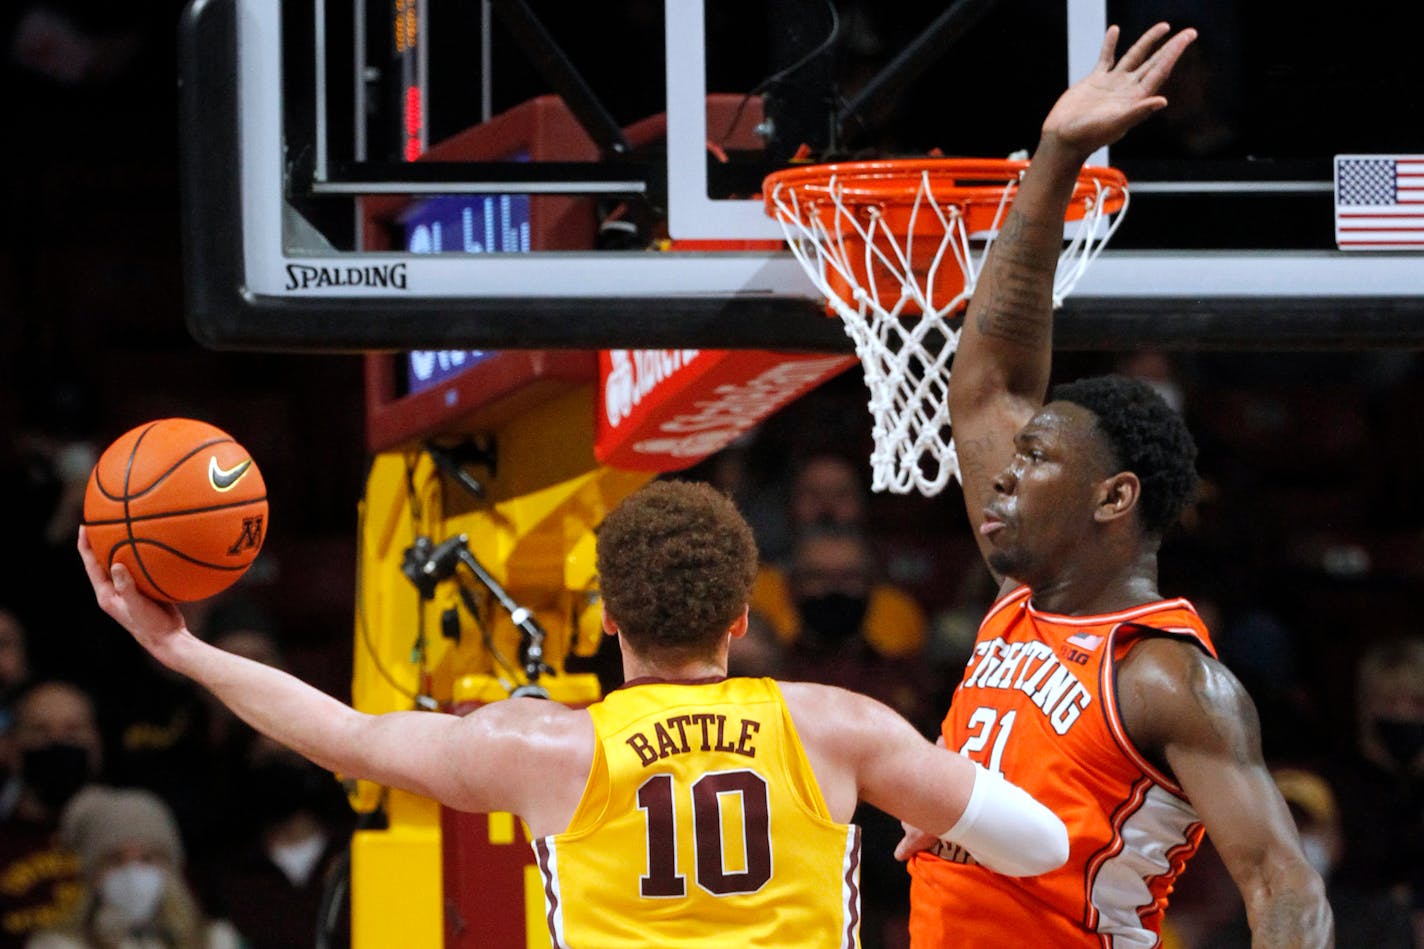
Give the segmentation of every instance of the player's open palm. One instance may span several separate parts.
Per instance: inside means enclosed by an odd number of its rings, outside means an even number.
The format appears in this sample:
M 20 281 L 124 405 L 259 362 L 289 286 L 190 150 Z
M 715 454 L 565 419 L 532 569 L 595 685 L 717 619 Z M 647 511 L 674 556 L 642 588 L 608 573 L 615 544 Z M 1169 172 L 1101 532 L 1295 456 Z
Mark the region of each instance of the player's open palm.
M 1114 60 L 1119 31 L 1117 26 L 1110 27 L 1105 36 L 1099 60 L 1090 74 L 1072 86 L 1059 98 L 1043 124 L 1044 137 L 1052 136 L 1086 154 L 1115 142 L 1130 129 L 1166 105 L 1166 99 L 1158 92 L 1186 47 L 1196 38 L 1196 30 L 1186 28 L 1162 42 L 1171 29 L 1166 23 L 1159 23 L 1147 31 L 1120 59 Z
M 161 650 L 165 640 L 185 627 L 183 618 L 174 605 L 157 602 L 143 595 L 137 588 L 122 563 L 114 563 L 112 577 L 98 561 L 81 526 L 77 547 L 100 608 L 131 633 L 150 652 Z

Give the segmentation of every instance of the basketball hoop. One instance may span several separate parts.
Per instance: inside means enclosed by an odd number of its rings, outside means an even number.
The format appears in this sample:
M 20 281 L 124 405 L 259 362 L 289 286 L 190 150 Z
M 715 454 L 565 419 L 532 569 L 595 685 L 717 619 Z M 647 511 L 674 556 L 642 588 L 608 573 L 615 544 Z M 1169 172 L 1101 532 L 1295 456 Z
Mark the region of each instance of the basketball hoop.
M 946 400 L 951 361 L 960 331 L 952 322 L 971 296 L 982 264 L 1028 162 L 1016 160 L 900 159 L 799 166 L 771 174 L 763 184 L 767 212 L 781 223 L 791 250 L 827 301 L 827 310 L 841 318 L 861 360 L 873 415 L 872 488 L 880 492 L 937 494 L 958 472 Z M 1053 290 L 1054 307 L 1059 306 L 1119 225 L 1128 200 L 1125 176 L 1110 167 L 1084 167 L 1065 217 L 1074 226 L 1066 233 Z

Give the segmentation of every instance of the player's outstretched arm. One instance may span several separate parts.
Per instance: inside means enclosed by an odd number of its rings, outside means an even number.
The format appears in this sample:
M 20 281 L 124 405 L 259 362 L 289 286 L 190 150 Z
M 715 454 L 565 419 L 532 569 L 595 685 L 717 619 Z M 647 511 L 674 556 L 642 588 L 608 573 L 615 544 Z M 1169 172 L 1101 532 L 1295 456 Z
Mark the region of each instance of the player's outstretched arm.
M 1184 30 L 1170 37 L 1167 24 L 1157 24 L 1117 59 L 1118 28 L 1109 28 L 1095 69 L 1063 93 L 1044 121 L 1039 144 L 981 272 L 965 318 L 950 380 L 948 400 L 968 514 L 982 550 L 986 542 L 978 532 L 994 478 L 1008 464 L 1013 452 L 1011 437 L 1042 405 L 1049 379 L 1052 337 L 1052 294 L 1057 260 L 1063 246 L 1064 218 L 1081 166 L 1092 152 L 1113 142 L 1167 102 L 1158 92 L 1180 55 L 1195 37 L 1195 30 Z
M 874 699 L 834 687 L 783 682 L 782 689 L 829 806 L 839 818 L 847 818 L 857 798 L 968 851 L 985 867 L 1007 875 L 1026 876 L 1048 872 L 1062 866 L 1068 856 L 1068 836 L 1064 822 L 1026 792 L 960 755 L 930 743 L 897 713 Z
M 1125 726 L 1140 750 L 1164 759 L 1194 806 L 1245 901 L 1254 949 L 1333 946 L 1333 921 L 1322 880 L 1303 855 L 1293 819 L 1262 758 L 1257 712 L 1246 691 L 1226 667 L 1191 645 L 1174 640 L 1154 639 L 1139 643 L 1122 663 L 1118 679 L 1119 699 Z
M 138 591 L 124 566 L 115 564 L 112 579 L 96 559 L 81 528 L 78 548 L 100 608 L 127 629 L 161 664 L 200 683 L 252 727 L 331 771 L 412 791 L 465 811 L 515 811 L 535 826 L 543 823 L 541 809 L 547 801 L 555 812 L 549 826 L 556 826 L 559 807 L 572 807 L 529 790 L 559 785 L 564 768 L 578 772 L 570 786 L 580 790 L 591 759 L 591 726 L 586 717 L 555 703 L 524 699 L 495 703 L 464 717 L 435 712 L 400 712 L 374 716 L 359 712 L 283 671 L 228 653 L 198 639 L 187 628 L 177 608 L 155 602 Z

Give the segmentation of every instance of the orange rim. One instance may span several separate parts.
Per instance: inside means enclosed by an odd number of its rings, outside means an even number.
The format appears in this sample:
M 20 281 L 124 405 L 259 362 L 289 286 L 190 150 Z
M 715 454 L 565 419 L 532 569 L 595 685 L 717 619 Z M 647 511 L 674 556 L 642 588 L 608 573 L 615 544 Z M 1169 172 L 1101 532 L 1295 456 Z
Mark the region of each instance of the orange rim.
M 798 166 L 773 173 L 764 180 L 763 191 L 767 212 L 776 218 L 780 213 L 773 195 L 788 189 L 795 193 L 802 215 L 816 213 L 816 207 L 831 199 L 831 180 L 836 182 L 836 200 L 846 206 L 909 206 L 915 202 L 924 176 L 928 175 L 935 202 L 941 206 L 976 207 L 997 206 L 1002 202 L 1005 189 L 1015 183 L 1029 164 L 1027 160 L 930 158 L 858 161 Z M 1092 201 L 1107 187 L 1104 213 L 1116 213 L 1123 205 L 1127 179 L 1119 170 L 1103 166 L 1086 166 L 1081 170 L 1066 220 L 1080 219 Z

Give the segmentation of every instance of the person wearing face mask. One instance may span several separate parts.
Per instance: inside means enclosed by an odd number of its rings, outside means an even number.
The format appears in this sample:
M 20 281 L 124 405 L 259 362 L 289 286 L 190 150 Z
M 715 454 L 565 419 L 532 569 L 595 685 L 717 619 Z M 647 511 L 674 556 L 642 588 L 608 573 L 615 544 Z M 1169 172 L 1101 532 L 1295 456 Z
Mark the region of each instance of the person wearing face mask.
M 66 808 L 61 823 L 60 839 L 79 856 L 83 870 L 84 896 L 64 921 L 32 934 L 25 949 L 238 949 L 242 941 L 228 923 L 207 921 L 182 876 L 183 850 L 176 823 L 169 809 L 155 794 L 139 789 L 118 789 L 95 786 L 78 793 Z
M 769 623 L 783 642 L 782 667 L 790 678 L 857 690 L 886 703 L 923 731 L 932 730 L 935 709 L 930 671 L 921 654 L 926 622 L 922 609 L 906 594 L 878 580 L 873 550 L 862 533 L 851 525 L 817 524 L 803 530 L 796 541 L 785 577 L 784 599 L 772 602 Z M 904 929 L 909 879 L 892 855 L 901 835 L 900 823 L 879 810 L 863 803 L 853 818 L 862 829 L 863 861 L 861 872 L 864 946 L 888 945 Z M 757 582 L 765 583 L 765 567 Z M 753 610 L 759 605 L 754 593 Z
M 827 452 L 814 452 L 799 460 L 793 473 L 785 513 L 789 534 L 785 551 L 779 556 L 774 548 L 763 549 L 764 560 L 753 587 L 751 608 L 773 628 L 779 642 L 788 647 L 809 630 L 860 630 L 876 655 L 886 657 L 918 657 L 927 642 L 928 622 L 923 610 L 910 594 L 878 576 L 868 534 L 868 495 L 858 464 L 843 455 Z M 819 547 L 823 535 L 842 535 L 855 539 L 856 553 L 816 551 L 838 561 L 830 569 L 841 570 L 846 559 L 863 558 L 871 565 L 865 568 L 875 579 L 860 593 L 831 589 L 818 601 L 795 587 L 806 587 L 793 576 L 809 545 Z
M 763 564 L 753 589 L 751 609 L 770 625 L 781 645 L 827 655 L 849 644 L 857 644 L 884 658 L 919 658 L 927 637 L 927 619 L 922 608 L 908 593 L 879 578 L 872 549 L 861 531 L 852 525 L 818 524 L 800 530 L 786 570 Z
M 13 780 L 9 812 L 0 822 L 0 949 L 20 949 L 29 934 L 66 916 L 80 898 L 80 861 L 56 839 L 60 813 L 72 796 L 98 776 L 102 762 L 101 745 L 93 704 L 88 695 L 76 686 L 61 681 L 39 681 L 20 692 L 11 704 L 12 723 L 4 747 Z
M 1356 738 L 1353 750 L 1331 766 L 1329 776 L 1341 808 L 1343 849 L 1335 874 L 1340 886 L 1365 898 L 1384 897 L 1413 915 L 1416 946 L 1424 946 L 1424 636 L 1413 634 L 1383 639 L 1368 647 L 1359 660 L 1356 678 Z
M 1385 894 L 1360 893 L 1338 870 L 1343 849 L 1342 813 L 1328 781 L 1317 771 L 1307 767 L 1285 766 L 1273 768 L 1271 774 L 1295 821 L 1304 855 L 1326 883 L 1328 897 L 1336 922 L 1335 949 L 1414 949 L 1415 944 L 1407 911 Z M 1234 898 L 1234 912 L 1228 921 L 1194 944 L 1200 949 L 1251 949 L 1251 934 L 1242 902 Z M 1219 859 L 1201 868 L 1193 866 L 1194 875 L 1201 869 L 1227 877 Z M 1218 890 L 1232 898 L 1228 882 Z
M 318 929 L 322 902 L 330 869 L 349 839 L 355 818 L 331 775 L 268 738 L 257 735 L 248 753 L 244 772 L 235 779 L 240 835 L 216 854 L 206 869 L 204 890 L 212 907 L 241 931 L 251 949 L 310 949 Z M 334 948 L 348 944 L 348 927 L 338 922 L 327 944 Z

